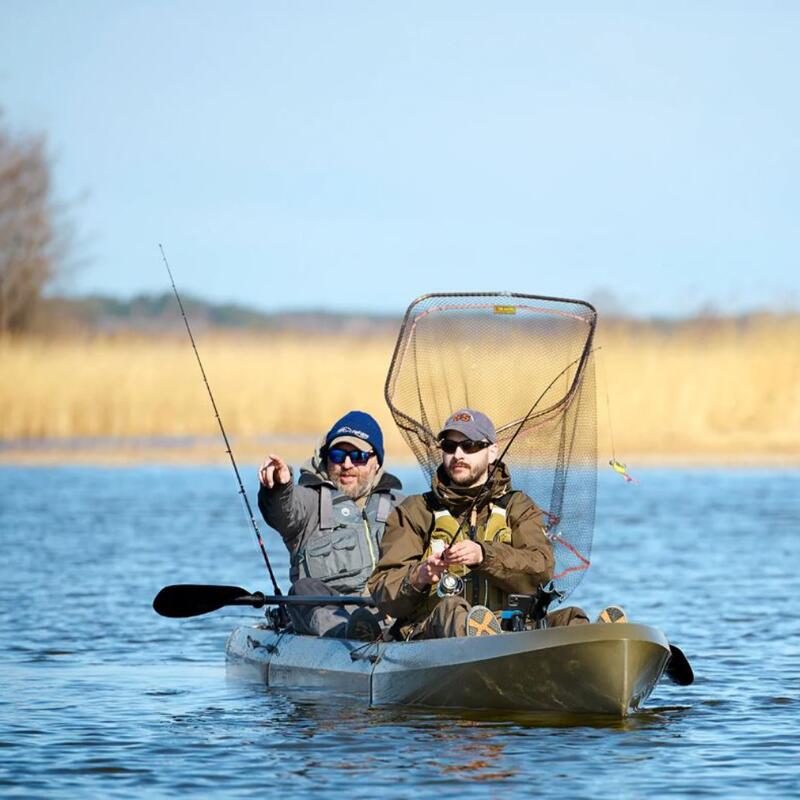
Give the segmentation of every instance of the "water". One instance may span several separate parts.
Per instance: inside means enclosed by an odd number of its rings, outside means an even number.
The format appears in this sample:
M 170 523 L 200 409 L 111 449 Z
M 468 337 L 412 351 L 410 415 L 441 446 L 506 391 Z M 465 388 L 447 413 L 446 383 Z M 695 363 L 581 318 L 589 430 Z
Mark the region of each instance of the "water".
M 139 796 L 283 794 L 314 790 L 319 797 L 500 796 L 512 790 L 565 797 L 644 796 L 786 797 L 800 794 L 800 624 L 798 617 L 800 534 L 800 471 L 638 470 L 641 483 L 632 487 L 610 473 L 601 473 L 593 566 L 571 599 L 594 613 L 609 601 L 623 604 L 631 617 L 661 628 L 688 654 L 698 678 L 691 688 L 660 683 L 644 711 L 625 721 L 583 720 L 578 726 L 565 721 L 404 710 L 370 710 L 351 698 L 280 692 L 226 679 L 223 650 L 230 629 L 258 612 L 231 610 L 185 621 L 157 618 L 149 604 L 162 585 L 181 582 L 226 583 L 267 590 L 262 564 L 228 468 L 0 468 L 0 566 L 2 689 L 0 700 L 0 794 L 11 797 Z M 267 547 L 286 588 L 287 561 L 278 538 L 263 526 Z M 411 470 L 403 474 L 408 489 L 421 490 L 421 478 Z

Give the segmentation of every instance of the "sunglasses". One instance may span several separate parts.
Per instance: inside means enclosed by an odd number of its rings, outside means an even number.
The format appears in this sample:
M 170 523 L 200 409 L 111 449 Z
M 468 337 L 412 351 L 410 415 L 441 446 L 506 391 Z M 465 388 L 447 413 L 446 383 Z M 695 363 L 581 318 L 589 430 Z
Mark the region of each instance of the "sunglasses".
M 450 454 L 454 454 L 459 447 L 466 454 L 472 455 L 479 452 L 489 446 L 489 443 L 484 441 L 475 441 L 467 439 L 457 441 L 452 439 L 444 438 L 439 441 L 439 446 L 444 453 Z
M 333 463 L 338 465 L 343 464 L 348 457 L 353 465 L 363 465 L 367 463 L 371 457 L 375 455 L 374 451 L 352 450 L 348 450 L 337 448 L 332 448 L 327 451 L 327 458 Z

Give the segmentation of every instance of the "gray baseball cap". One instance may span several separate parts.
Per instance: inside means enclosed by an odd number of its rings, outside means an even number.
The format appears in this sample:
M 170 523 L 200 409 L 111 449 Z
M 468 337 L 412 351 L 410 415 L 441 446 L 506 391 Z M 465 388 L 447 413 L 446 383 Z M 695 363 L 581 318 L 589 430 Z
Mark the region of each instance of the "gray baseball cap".
M 494 425 L 490 419 L 483 413 L 475 410 L 465 408 L 456 411 L 448 417 L 437 437 L 440 440 L 447 431 L 457 431 L 474 441 L 487 441 L 491 444 L 497 443 L 497 436 Z

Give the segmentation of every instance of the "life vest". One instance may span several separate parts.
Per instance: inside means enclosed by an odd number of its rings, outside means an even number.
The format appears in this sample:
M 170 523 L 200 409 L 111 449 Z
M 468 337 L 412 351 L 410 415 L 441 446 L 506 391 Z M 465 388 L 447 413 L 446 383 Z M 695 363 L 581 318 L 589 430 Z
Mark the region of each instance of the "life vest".
M 291 553 L 290 578 L 292 582 L 304 577 L 321 579 L 336 594 L 361 594 L 379 558 L 379 547 L 387 518 L 403 496 L 392 491 L 373 492 L 362 509 L 346 495 L 326 485 L 319 485 L 319 524 L 300 548 Z
M 508 524 L 506 508 L 514 492 L 510 492 L 489 504 L 489 513 L 485 524 L 474 526 L 464 524 L 454 540 L 453 537 L 459 529 L 459 521 L 430 493 L 426 496 L 433 513 L 433 523 L 422 558 L 423 562 L 432 554 L 433 542 L 442 541 L 447 547 L 453 538 L 453 544 L 470 539 L 474 541 L 512 544 L 512 531 Z M 493 610 L 502 609 L 505 599 L 505 593 L 492 585 L 488 579 L 477 574 L 466 565 L 454 565 L 449 567 L 448 571 L 462 578 L 464 582 L 463 596 L 471 605 L 482 604 Z M 425 604 L 430 611 L 440 599 L 436 593 L 436 583 L 430 586 Z

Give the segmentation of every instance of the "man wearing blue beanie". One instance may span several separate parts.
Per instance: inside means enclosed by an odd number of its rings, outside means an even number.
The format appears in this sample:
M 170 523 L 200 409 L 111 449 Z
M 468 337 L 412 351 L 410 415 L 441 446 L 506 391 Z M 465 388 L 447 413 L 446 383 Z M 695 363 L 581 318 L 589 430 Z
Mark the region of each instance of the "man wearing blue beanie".
M 314 456 L 301 469 L 297 485 L 293 483 L 290 467 L 278 454 L 269 454 L 260 469 L 258 503 L 265 521 L 280 534 L 290 554 L 290 594 L 317 595 L 333 594 L 366 595 L 366 583 L 377 562 L 385 522 L 395 505 L 403 499 L 401 482 L 383 469 L 384 451 L 382 430 L 374 418 L 363 411 L 352 410 L 332 425 Z M 304 634 L 373 640 L 381 635 L 379 617 L 374 610 L 359 608 L 351 614 L 344 608 L 332 606 L 287 606 L 295 631 Z

